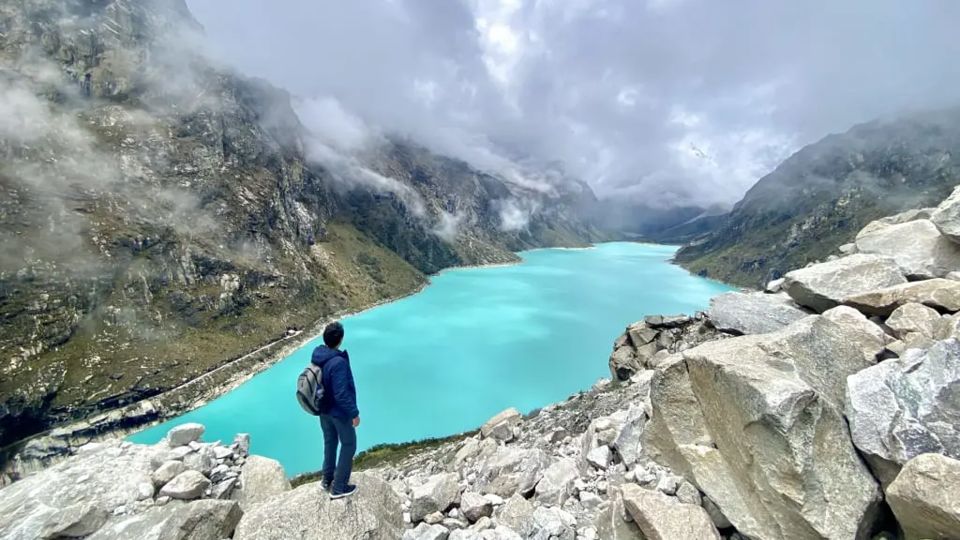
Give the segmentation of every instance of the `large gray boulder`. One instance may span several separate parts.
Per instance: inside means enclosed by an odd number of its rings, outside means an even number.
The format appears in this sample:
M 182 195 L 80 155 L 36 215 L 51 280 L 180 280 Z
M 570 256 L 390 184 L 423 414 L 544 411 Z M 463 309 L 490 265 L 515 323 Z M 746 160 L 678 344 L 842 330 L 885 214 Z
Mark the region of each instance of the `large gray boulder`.
M 352 477 L 358 488 L 357 493 L 347 499 L 330 500 L 329 494 L 323 490 L 320 482 L 310 483 L 280 494 L 258 504 L 246 512 L 238 525 L 234 536 L 234 540 L 396 540 L 402 536 L 404 530 L 400 498 L 389 485 L 373 475 L 358 473 Z
M 797 304 L 822 312 L 841 304 L 849 297 L 870 291 L 906 283 L 898 265 L 892 258 L 874 255 L 855 254 L 831 261 L 813 265 L 803 269 L 793 271 L 786 274 L 783 288 Z
M 940 311 L 955 312 L 960 311 L 960 281 L 939 278 L 907 283 L 851 295 L 845 299 L 845 303 L 867 314 L 887 316 L 900 307 L 909 303 L 919 303 Z
M 921 219 L 900 224 L 862 231 L 856 238 L 856 243 L 859 253 L 879 255 L 893 258 L 899 266 L 904 275 L 911 278 L 926 279 L 946 276 L 949 272 L 960 269 L 960 246 L 942 234 L 930 220 Z
M 658 491 L 645 489 L 633 484 L 621 486 L 622 500 L 627 510 L 647 540 L 671 540 L 678 539 L 701 540 L 719 540 L 720 536 L 708 515 L 702 507 L 679 502 L 676 498 L 669 497 Z
M 413 522 L 421 521 L 429 514 L 436 512 L 443 512 L 458 500 L 460 494 L 457 473 L 444 473 L 431 476 L 411 489 L 411 499 L 410 514 Z
M 420 523 L 416 528 L 405 531 L 401 540 L 447 540 L 449 535 L 449 530 L 438 524 L 434 524 Z
M 645 368 L 643 357 L 637 354 L 637 350 L 633 347 L 625 344 L 615 349 L 609 358 L 608 365 L 612 379 L 616 381 L 624 381 L 628 380 L 636 373 Z M 655 353 L 656 345 L 654 344 L 642 346 L 646 349 L 653 348 Z
M 255 504 L 287 491 L 291 489 L 291 485 L 282 466 L 278 461 L 260 456 L 253 455 L 246 458 L 240 473 L 241 488 L 235 497 L 239 501 L 242 508 L 246 511 Z
M 476 492 L 466 491 L 461 496 L 460 509 L 464 516 L 471 522 L 475 522 L 482 518 L 491 516 L 493 511 L 493 504 L 485 497 Z
M 945 454 L 954 458 L 960 458 L 960 356 L 960 341 L 952 339 L 937 343 L 928 350 L 909 349 L 902 358 L 885 361 L 848 377 L 846 411 L 854 443 L 867 459 L 883 484 L 891 482 L 903 464 L 919 455 L 932 452 Z
M 532 492 L 542 477 L 544 471 L 550 464 L 549 456 L 542 450 L 538 448 L 524 448 L 509 446 L 505 446 L 497 449 L 496 453 L 485 461 L 478 475 L 477 486 L 481 493 L 490 493 L 506 498 L 518 493 L 525 494 Z
M 508 408 L 488 420 L 481 428 L 481 433 L 482 437 L 486 438 L 490 437 L 502 441 L 509 441 L 513 439 L 514 435 L 514 427 L 518 426 L 522 419 L 521 413 L 516 408 Z
M 816 359 L 817 342 L 804 342 L 798 334 L 780 343 L 742 343 L 738 346 L 730 340 L 705 345 L 685 353 L 692 388 L 716 448 L 680 448 L 691 467 L 696 484 L 720 507 L 724 514 L 745 535 L 761 538 L 856 538 L 870 526 L 879 496 L 875 480 L 857 456 L 839 408 L 844 392 L 837 392 L 835 378 L 843 381 L 848 373 L 857 371 L 856 353 L 838 354 L 836 365 L 826 366 L 832 358 Z M 815 332 L 805 335 L 816 340 Z
M 0 492 L 0 539 L 27 539 L 42 538 L 41 530 L 80 531 L 89 533 L 103 522 L 104 516 L 112 515 L 116 509 L 133 505 L 142 499 L 144 491 L 153 491 L 151 460 L 163 460 L 158 456 L 168 449 L 138 445 L 122 445 L 120 440 L 82 448 L 80 454 L 3 488 Z
M 836 308 L 821 316 L 809 316 L 777 332 L 711 342 L 684 352 L 682 358 L 663 363 L 651 382 L 652 417 L 643 434 L 644 446 L 650 456 L 685 476 L 711 499 L 735 527 L 745 535 L 757 538 L 854 538 L 865 530 L 872 518 L 879 495 L 876 482 L 859 459 L 840 411 L 844 402 L 846 377 L 874 364 L 884 342 L 877 327 L 849 308 Z
M 594 525 L 601 540 L 638 540 L 643 538 L 643 534 L 632 518 L 628 515 L 624 505 L 621 490 L 613 487 L 609 493 L 610 503 L 598 513 L 594 521 Z
M 746 334 L 761 334 L 775 331 L 783 328 L 795 321 L 807 316 L 809 314 L 797 307 L 786 294 L 767 294 L 756 292 L 749 293 L 731 292 L 712 298 L 707 314 L 710 320 L 718 330 L 741 335 Z
M 545 470 L 542 478 L 537 484 L 535 489 L 536 499 L 543 504 L 561 506 L 572 493 L 572 487 L 575 480 L 579 478 L 579 473 L 576 461 L 571 458 L 561 458 L 554 462 Z
M 941 316 L 936 310 L 918 303 L 908 303 L 897 308 L 885 322 L 886 326 L 890 328 L 898 339 L 905 339 L 909 334 L 918 333 L 928 338 L 935 338 L 941 325 Z
M 211 482 L 204 475 L 197 471 L 193 470 L 186 470 L 175 477 L 161 488 L 159 492 L 160 496 L 165 496 L 173 499 L 186 500 L 199 499 L 210 486 Z
M 115 518 L 87 540 L 220 540 L 231 536 L 242 516 L 242 512 L 236 501 L 208 500 L 210 499 L 178 504 L 171 503 L 163 507 L 156 507 L 141 514 Z
M 535 510 L 533 504 L 519 494 L 515 494 L 508 499 L 501 507 L 496 510 L 495 517 L 497 522 L 504 525 L 524 537 L 532 534 L 534 529 L 533 514 Z
M 904 531 L 906 540 L 935 539 L 951 539 L 960 537 L 960 461 L 937 454 L 923 454 L 908 461 L 887 491 L 887 501 Z
M 166 434 L 166 439 L 170 447 L 176 447 L 186 445 L 192 442 L 199 441 L 205 431 L 205 427 L 201 424 L 197 423 L 186 423 L 173 428 Z
M 952 240 L 956 242 L 960 243 L 960 186 L 954 190 L 952 194 L 939 205 L 934 211 L 930 217 L 930 219 L 940 232 Z

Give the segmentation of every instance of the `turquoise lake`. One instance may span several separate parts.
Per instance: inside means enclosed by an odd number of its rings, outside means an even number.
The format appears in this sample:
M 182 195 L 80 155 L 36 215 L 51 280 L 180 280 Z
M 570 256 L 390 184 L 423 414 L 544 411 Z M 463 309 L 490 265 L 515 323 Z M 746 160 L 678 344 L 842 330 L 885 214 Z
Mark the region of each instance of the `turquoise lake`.
M 356 382 L 362 423 L 358 430 L 358 448 L 453 434 L 475 428 L 497 412 L 512 406 L 525 412 L 561 400 L 609 375 L 607 361 L 613 343 L 627 325 L 649 314 L 692 313 L 707 307 L 711 297 L 731 289 L 726 285 L 697 277 L 670 263 L 675 247 L 620 242 L 602 244 L 590 249 L 540 249 L 521 253 L 522 263 L 510 266 L 448 270 L 436 275 L 421 293 L 342 319 Z M 243 385 L 200 408 L 129 437 L 134 442 L 155 443 L 172 427 L 183 422 L 200 422 L 208 428 L 203 440 L 230 442 L 238 431 L 251 433 L 252 452 L 280 460 L 289 475 L 320 469 L 322 458 L 322 438 L 318 421 L 301 410 L 294 397 L 295 381 L 319 342 L 318 337 Z

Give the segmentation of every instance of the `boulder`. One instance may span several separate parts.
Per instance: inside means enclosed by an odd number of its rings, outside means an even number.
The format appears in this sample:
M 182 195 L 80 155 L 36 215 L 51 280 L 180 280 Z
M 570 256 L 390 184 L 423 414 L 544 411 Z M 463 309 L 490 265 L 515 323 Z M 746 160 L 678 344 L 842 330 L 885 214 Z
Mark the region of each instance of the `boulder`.
M 710 320 L 718 330 L 739 335 L 768 333 L 781 329 L 793 322 L 809 315 L 794 304 L 787 295 L 779 294 L 767 294 L 756 292 L 751 293 L 731 292 L 712 298 L 707 314 Z
M 534 525 L 533 520 L 534 506 L 529 501 L 519 494 L 515 494 L 505 501 L 505 502 L 495 513 L 496 521 L 500 524 L 504 525 L 525 538 L 533 532 Z
M 701 452 L 694 468 L 695 478 L 729 475 L 726 488 L 709 490 L 705 483 L 716 488 L 717 482 L 694 482 L 716 502 L 730 521 L 745 535 L 763 537 L 797 537 L 854 538 L 870 525 L 878 498 L 877 485 L 858 457 L 850 441 L 847 426 L 837 407 L 842 405 L 844 391 L 837 391 L 835 383 L 860 370 L 863 360 L 855 348 L 843 350 L 844 335 L 829 328 L 818 334 L 814 326 L 826 318 L 818 317 L 809 323 L 811 332 L 786 332 L 782 338 L 754 344 L 730 340 L 704 345 L 685 354 L 692 387 L 719 454 L 709 451 Z M 834 357 L 817 358 L 824 350 L 833 351 Z M 696 454 L 686 452 L 688 462 Z M 791 326 L 800 327 L 806 320 Z
M 210 486 L 210 480 L 198 471 L 188 470 L 179 474 L 161 488 L 159 492 L 160 496 L 166 496 L 173 499 L 186 500 L 199 499 Z
M 239 500 L 241 507 L 246 511 L 253 505 L 290 490 L 291 485 L 282 466 L 278 461 L 260 456 L 254 455 L 247 457 L 241 469 L 240 478 L 241 488 L 235 498 Z
M 628 380 L 636 373 L 644 369 L 644 367 L 634 348 L 628 345 L 624 345 L 614 350 L 608 360 L 608 364 L 612 379 L 616 381 L 624 381 Z
M 457 501 L 460 493 L 457 473 L 444 473 L 431 476 L 411 489 L 411 501 L 410 512 L 412 521 L 416 523 L 423 520 L 427 515 L 436 512 L 443 512 Z
M 615 488 L 610 498 L 610 504 L 597 514 L 594 523 L 599 538 L 603 540 L 638 540 L 643 538 L 643 534 L 637 526 L 632 517 L 628 516 L 624 505 L 620 488 Z
M 168 444 L 171 448 L 187 445 L 192 442 L 199 441 L 205 431 L 205 427 L 201 424 L 197 423 L 186 423 L 173 428 L 167 433 L 166 438 Z
M 667 328 L 677 328 L 686 324 L 693 319 L 689 316 L 680 314 L 678 315 L 652 315 L 644 317 L 644 322 L 648 327 L 660 329 Z
M 843 303 L 848 297 L 877 289 L 905 283 L 906 280 L 901 273 L 899 267 L 893 259 L 874 255 L 856 254 L 790 272 L 785 276 L 784 289 L 797 304 L 822 312 Z
M 331 500 L 318 481 L 277 495 L 256 505 L 244 514 L 235 532 L 234 540 L 395 540 L 402 536 L 404 530 L 400 498 L 390 486 L 375 476 L 363 473 L 356 473 L 352 480 L 358 487 L 357 493 L 347 499 Z
M 514 427 L 518 426 L 522 419 L 521 413 L 514 408 L 509 408 L 499 413 L 486 422 L 481 428 L 481 435 L 485 438 L 491 437 L 498 440 L 509 441 L 513 439 L 514 435 Z
M 918 333 L 929 338 L 934 338 L 940 325 L 940 315 L 936 310 L 918 303 L 908 303 L 897 308 L 886 321 L 885 323 L 893 332 L 896 337 L 902 340 L 909 334 Z
M 541 506 L 535 509 L 532 517 L 534 525 L 535 535 L 532 537 L 536 540 L 563 539 L 572 539 L 575 537 L 576 519 L 573 515 L 557 507 Z
M 950 196 L 946 199 L 935 209 L 930 217 L 930 221 L 934 224 L 941 233 L 955 242 L 960 242 L 960 187 L 957 187 Z
M 80 503 L 57 510 L 40 528 L 39 538 L 76 538 L 85 537 L 92 534 L 101 528 L 107 520 L 108 516 L 106 511 L 91 503 Z
M 950 272 L 960 268 L 960 247 L 941 233 L 931 221 L 923 219 L 863 231 L 856 237 L 856 243 L 859 253 L 872 254 L 889 257 L 895 260 L 904 275 L 910 278 L 925 279 L 936 277 L 943 277 Z
M 561 506 L 571 494 L 573 483 L 579 476 L 577 464 L 573 458 L 561 458 L 554 462 L 544 471 L 542 479 L 536 484 L 535 493 L 536 499 L 543 504 Z
M 869 363 L 873 363 L 877 354 L 893 340 L 879 325 L 873 322 L 857 310 L 846 306 L 839 306 L 823 313 L 823 317 L 837 324 L 845 326 L 849 331 L 848 338 L 854 340 L 863 353 L 865 358 Z
M 543 450 L 536 448 L 523 448 L 507 446 L 498 448 L 496 453 L 485 461 L 478 475 L 477 486 L 480 491 L 485 494 L 491 493 L 505 498 L 510 497 L 516 493 L 525 494 L 532 492 L 542 477 L 543 471 L 550 465 L 550 459 Z
M 960 282 L 952 280 L 938 278 L 922 281 L 906 283 L 885 288 L 851 295 L 845 299 L 844 303 L 870 315 L 888 316 L 899 307 L 909 303 L 919 303 L 935 309 L 939 311 L 954 312 L 960 311 Z
M 648 326 L 643 320 L 630 325 L 626 330 L 626 334 L 634 348 L 639 348 L 652 342 L 657 338 L 659 331 Z
M 647 490 L 635 485 L 625 485 L 621 489 L 624 506 L 647 540 L 672 540 L 677 539 L 702 540 L 720 540 L 720 536 L 706 512 L 699 506 L 681 503 L 675 499 L 656 491 Z
M 482 518 L 491 516 L 493 511 L 493 504 L 487 498 L 480 494 L 466 490 L 461 496 L 460 503 L 460 510 L 464 516 L 471 522 L 475 522 Z
M 106 517 L 119 508 L 137 504 L 142 497 L 143 485 L 151 485 L 152 461 L 165 449 L 135 444 L 121 449 L 121 441 L 117 440 L 90 446 L 80 453 L 60 463 L 26 477 L 0 490 L 0 538 L 43 538 L 41 531 L 83 531 L 88 533 Z
M 616 434 L 611 444 L 612 447 L 620 457 L 623 464 L 630 469 L 637 461 L 641 452 L 641 438 L 647 419 L 647 415 L 642 405 L 631 404 L 629 408 L 624 412 L 624 421 L 617 424 Z
M 937 343 L 928 350 L 910 349 L 901 358 L 889 360 L 850 376 L 847 380 L 846 414 L 854 443 L 867 459 L 883 484 L 891 482 L 901 466 L 914 457 L 929 452 L 942 453 L 954 458 L 960 458 L 960 372 L 960 342 L 952 339 Z
M 421 523 L 413 529 L 405 531 L 401 540 L 447 540 L 449 535 L 449 530 L 441 525 L 435 524 Z
M 142 514 L 115 518 L 87 540 L 218 540 L 231 537 L 243 513 L 236 501 L 199 500 L 188 503 L 172 504 L 162 507 L 155 507 Z
M 151 474 L 151 478 L 154 486 L 160 487 L 168 483 L 178 475 L 187 470 L 186 466 L 180 461 L 172 460 L 170 461 L 166 461 Z
M 652 416 L 643 439 L 651 456 L 668 464 L 711 498 L 734 526 L 746 536 L 761 538 L 855 538 L 870 525 L 878 498 L 877 485 L 855 451 L 839 409 L 844 401 L 846 377 L 872 364 L 858 343 L 867 338 L 861 324 L 843 324 L 824 316 L 810 316 L 776 333 L 735 338 L 708 343 L 684 352 L 683 359 L 667 366 L 651 382 Z
M 908 461 L 887 491 L 887 500 L 902 528 L 907 540 L 958 538 L 960 531 L 960 461 L 937 454 L 923 454 Z

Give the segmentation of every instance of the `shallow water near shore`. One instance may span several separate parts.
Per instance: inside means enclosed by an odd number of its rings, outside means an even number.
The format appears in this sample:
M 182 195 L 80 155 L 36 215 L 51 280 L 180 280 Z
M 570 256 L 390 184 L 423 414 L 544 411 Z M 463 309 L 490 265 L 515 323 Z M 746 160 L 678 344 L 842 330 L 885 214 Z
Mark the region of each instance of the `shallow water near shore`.
M 436 276 L 422 292 L 343 319 L 346 335 L 344 346 L 349 352 L 357 386 L 362 423 L 357 433 L 360 451 L 380 443 L 395 443 L 453 434 L 476 428 L 495 413 L 512 406 L 524 412 L 561 400 L 609 375 L 607 361 L 613 342 L 627 325 L 649 314 L 691 313 L 706 308 L 711 297 L 732 289 L 723 284 L 697 277 L 670 263 L 675 247 L 618 242 L 581 250 L 545 249 L 520 253 L 524 262 L 512 266 L 447 270 Z M 322 460 L 322 438 L 318 422 L 299 408 L 294 396 L 295 381 L 320 339 L 316 338 L 270 368 L 207 405 L 131 436 L 133 442 L 155 443 L 173 426 L 187 422 L 200 422 L 208 428 L 203 440 L 230 442 L 238 431 L 252 434 L 251 452 L 280 460 L 289 475 L 320 469 Z

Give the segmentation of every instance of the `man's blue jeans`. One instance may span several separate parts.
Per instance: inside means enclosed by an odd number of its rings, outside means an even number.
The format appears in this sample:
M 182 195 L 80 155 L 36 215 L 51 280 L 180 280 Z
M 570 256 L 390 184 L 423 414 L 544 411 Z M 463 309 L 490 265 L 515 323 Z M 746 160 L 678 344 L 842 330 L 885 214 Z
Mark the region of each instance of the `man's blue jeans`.
M 327 415 L 320 415 L 320 422 L 324 437 L 324 455 L 323 472 L 324 482 L 332 482 L 332 493 L 344 492 L 349 481 L 352 469 L 352 461 L 356 451 L 356 433 L 351 420 Z M 337 451 L 338 443 L 340 447 L 339 462 L 337 458 Z

